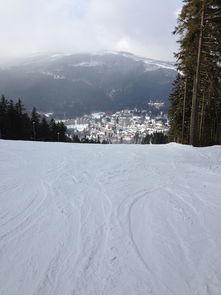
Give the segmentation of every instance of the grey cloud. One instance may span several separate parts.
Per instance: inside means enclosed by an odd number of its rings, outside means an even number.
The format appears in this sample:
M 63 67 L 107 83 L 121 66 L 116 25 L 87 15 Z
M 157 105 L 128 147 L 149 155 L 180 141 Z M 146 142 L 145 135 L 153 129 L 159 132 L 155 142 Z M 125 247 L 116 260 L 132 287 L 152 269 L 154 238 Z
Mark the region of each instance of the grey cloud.
M 176 23 L 176 13 L 182 5 L 181 0 L 160 0 L 156 1 L 142 0 L 46 0 L 8 0 L 0 2 L 0 26 L 1 46 L 0 53 L 2 57 L 24 55 L 44 51 L 59 51 L 66 52 L 95 51 L 104 49 L 115 50 L 125 50 L 130 51 L 136 54 L 159 59 L 171 60 L 176 49 L 176 42 L 175 38 L 171 33 Z

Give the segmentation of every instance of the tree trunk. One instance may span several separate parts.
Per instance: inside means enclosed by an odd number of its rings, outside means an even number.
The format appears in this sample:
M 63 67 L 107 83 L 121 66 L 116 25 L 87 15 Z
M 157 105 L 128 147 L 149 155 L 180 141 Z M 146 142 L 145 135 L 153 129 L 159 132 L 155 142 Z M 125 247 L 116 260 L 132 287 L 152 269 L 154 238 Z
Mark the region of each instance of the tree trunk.
M 202 0 L 202 7 L 201 16 L 200 31 L 198 47 L 197 59 L 196 72 L 194 82 L 193 92 L 192 99 L 191 119 L 190 124 L 190 144 L 192 145 L 196 145 L 197 139 L 197 120 L 198 100 L 198 92 L 200 69 L 201 55 L 202 51 L 203 31 L 204 26 L 205 8 L 205 0 Z
M 203 133 L 203 129 L 204 117 L 204 113 L 205 99 L 205 93 L 203 93 L 202 107 L 201 112 L 200 127 L 200 131 L 199 129 L 200 133 L 199 137 L 200 145 L 201 143 Z
M 185 113 L 186 105 L 187 89 L 187 79 L 185 79 L 184 95 L 183 110 L 182 126 L 182 139 L 181 143 L 184 144 L 184 134 L 185 118 Z

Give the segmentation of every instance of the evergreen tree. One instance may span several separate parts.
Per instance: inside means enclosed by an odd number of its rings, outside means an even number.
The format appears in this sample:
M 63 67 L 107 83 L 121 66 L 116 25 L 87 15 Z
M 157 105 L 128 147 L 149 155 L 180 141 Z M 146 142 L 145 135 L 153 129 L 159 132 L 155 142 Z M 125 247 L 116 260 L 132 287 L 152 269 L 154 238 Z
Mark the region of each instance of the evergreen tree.
M 50 132 L 50 141 L 57 141 L 58 137 L 57 132 L 58 132 L 56 123 L 55 123 L 54 119 L 51 119 L 49 124 Z
M 11 99 L 10 101 L 6 100 L 4 96 L 2 96 L 0 103 L 0 122 L 1 138 L 8 139 L 17 139 L 26 140 L 30 138 L 30 120 L 27 114 L 27 113 L 24 112 L 24 108 L 20 100 L 19 99 L 17 103 L 14 103 Z
M 30 120 L 27 114 L 27 113 L 24 112 L 25 110 L 23 105 L 20 99 L 19 99 L 17 103 L 15 105 L 15 113 L 16 131 L 16 135 L 17 139 L 21 139 L 26 140 L 30 138 L 31 134 L 30 130 L 31 128 Z
M 0 101 L 0 138 L 6 138 L 6 126 L 7 122 L 6 124 L 7 108 L 7 103 L 5 98 L 3 94 Z
M 150 139 L 153 144 L 164 144 L 168 143 L 168 136 L 161 132 L 156 132 L 150 135 L 148 134 L 143 138 L 142 143 L 143 144 L 150 144 Z
M 170 139 L 185 143 L 189 143 L 193 145 L 207 145 L 221 143 L 221 89 L 220 85 L 221 77 L 220 63 L 221 53 L 221 44 L 220 40 L 221 32 L 221 5 L 220 1 L 214 0 L 184 0 L 184 5 L 178 20 L 178 25 L 173 33 L 180 35 L 180 51 L 175 55 L 177 59 L 177 67 L 182 76 L 177 79 L 174 84 L 174 88 L 170 98 L 171 104 L 169 115 L 171 123 Z
M 76 135 L 73 135 L 72 141 L 75 143 L 80 143 L 80 139 L 79 139 L 78 135 L 74 134 Z
M 57 140 L 63 142 L 67 141 L 66 140 L 66 132 L 67 128 L 64 124 L 63 122 L 58 122 L 57 125 Z
M 50 141 L 50 131 L 49 124 L 46 119 L 47 118 L 43 117 L 40 123 L 39 128 L 39 139 L 43 141 Z
M 36 140 L 39 138 L 40 124 L 40 116 L 37 112 L 35 107 L 33 107 L 31 115 L 31 119 L 32 131 L 32 137 L 35 141 Z
M 11 99 L 10 101 L 6 99 L 3 95 L 0 100 L 0 138 L 6 139 L 25 140 L 31 140 L 54 141 L 70 141 L 66 136 L 66 126 L 61 122 L 56 123 L 53 119 L 48 123 L 45 117 L 41 118 L 37 111 L 34 107 L 31 114 L 31 117 L 29 117 L 24 108 L 20 99 L 15 103 Z
M 7 124 L 7 138 L 10 139 L 19 139 L 19 136 L 17 134 L 17 125 L 18 121 L 16 117 L 16 111 L 14 105 L 14 103 L 11 99 L 8 103 L 8 107 L 6 120 Z

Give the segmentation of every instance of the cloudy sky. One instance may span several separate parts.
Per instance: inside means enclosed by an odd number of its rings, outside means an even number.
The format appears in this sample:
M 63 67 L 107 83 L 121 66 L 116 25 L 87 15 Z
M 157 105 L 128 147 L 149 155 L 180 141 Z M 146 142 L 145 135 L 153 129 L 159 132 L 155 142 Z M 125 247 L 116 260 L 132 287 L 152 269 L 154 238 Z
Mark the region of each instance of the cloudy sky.
M 176 39 L 171 33 L 176 23 L 177 14 L 182 6 L 182 0 L 0 0 L 0 36 L 1 40 L 0 53 L 1 59 L 28 55 L 33 53 L 48 52 L 89 52 L 103 50 L 119 50 L 131 52 L 139 55 L 157 59 L 168 60 L 173 60 L 173 53 L 177 48 Z

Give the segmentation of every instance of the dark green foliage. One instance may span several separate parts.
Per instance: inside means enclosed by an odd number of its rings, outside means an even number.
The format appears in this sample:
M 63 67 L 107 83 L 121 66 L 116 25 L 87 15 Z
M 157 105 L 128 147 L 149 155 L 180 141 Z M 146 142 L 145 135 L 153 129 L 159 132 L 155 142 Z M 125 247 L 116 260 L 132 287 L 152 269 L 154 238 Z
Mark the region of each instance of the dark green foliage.
M 154 133 L 153 136 L 153 144 L 164 144 L 168 143 L 168 136 L 167 136 L 160 132 L 156 133 Z
M 85 137 L 81 139 L 81 143 L 89 143 L 89 139 Z
M 191 113 L 191 100 L 185 99 L 185 90 L 187 98 L 190 94 L 191 90 L 188 86 L 188 81 L 187 83 L 184 77 L 178 74 L 176 79 L 173 84 L 173 89 L 169 99 L 171 105 L 168 114 L 170 121 L 169 140 L 183 143 L 188 144 L 189 140 L 190 117 Z M 186 82 L 186 86 L 185 85 Z
M 157 132 L 155 133 L 154 133 L 150 135 L 147 135 L 144 139 L 143 137 L 142 144 L 151 144 L 149 143 L 156 144 L 164 144 L 168 143 L 168 136 L 161 132 Z
M 109 141 L 104 139 L 102 140 L 102 144 L 109 144 Z
M 50 139 L 51 135 L 51 131 L 48 123 L 45 117 L 44 116 L 39 124 L 39 131 L 38 138 L 42 141 L 46 141 Z
M 57 123 L 52 119 L 49 124 L 44 116 L 41 120 L 41 118 L 34 107 L 32 111 L 30 118 L 27 113 L 26 113 L 20 99 L 15 103 L 11 100 L 7 100 L 3 95 L 0 101 L 0 138 L 4 139 L 21 140 L 29 140 L 52 141 L 60 141 L 64 142 L 68 141 L 66 134 L 66 128 L 62 121 Z
M 50 140 L 53 141 L 66 141 L 66 137 L 65 132 L 66 134 L 66 128 L 62 121 L 57 123 L 53 120 L 55 119 L 51 119 L 50 124 L 49 122 L 50 134 Z
M 174 83 L 174 87 L 170 99 L 171 106 L 169 112 L 170 124 L 171 126 L 169 136 L 170 140 L 187 144 L 189 143 L 198 146 L 221 144 L 221 48 L 221 2 L 216 0 L 184 0 L 184 5 L 178 20 L 178 24 L 173 33 L 180 35 L 180 41 L 179 39 L 180 48 L 179 52 L 175 55 L 177 59 L 177 67 L 180 73 Z
M 78 135 L 73 135 L 72 141 L 75 143 L 80 143 L 80 139 L 79 139 Z
M 35 106 L 32 110 L 31 117 L 32 133 L 32 139 L 37 140 L 40 138 L 40 136 L 39 138 L 41 132 L 40 131 L 40 116 L 37 112 Z
M 21 139 L 26 140 L 30 138 L 31 133 L 30 126 L 31 126 L 29 117 L 25 112 L 24 114 L 24 109 L 20 99 L 18 101 L 15 105 L 11 99 L 10 101 L 6 100 L 4 96 L 2 96 L 0 102 L 0 132 L 1 138 L 8 139 Z

